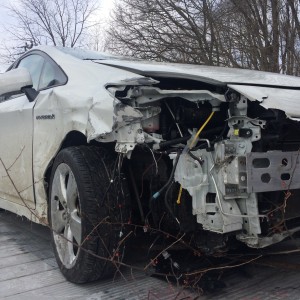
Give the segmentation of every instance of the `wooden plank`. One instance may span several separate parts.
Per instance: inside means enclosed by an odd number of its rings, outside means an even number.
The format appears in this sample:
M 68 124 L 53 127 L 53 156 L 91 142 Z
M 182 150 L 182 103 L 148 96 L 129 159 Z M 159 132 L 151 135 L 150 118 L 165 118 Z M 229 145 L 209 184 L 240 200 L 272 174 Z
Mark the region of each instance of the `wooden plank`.
M 11 256 L 4 258 L 6 259 L 0 259 L 0 272 L 2 272 L 1 268 L 11 267 L 22 264 L 36 261 L 40 261 L 46 259 L 53 258 L 54 256 L 52 250 L 38 250 L 27 253 L 23 253 L 16 255 L 9 255 Z
M 26 263 L 22 263 L 12 266 L 5 267 L 1 269 L 0 276 L 0 282 L 18 278 L 38 273 L 44 272 L 50 270 L 56 269 L 58 268 L 54 260 L 54 258 L 47 258 L 49 259 L 35 261 Z
M 6 298 L 11 300 L 28 299 L 33 300 L 74 299 L 99 299 L 103 300 L 122 299 L 130 300 L 149 299 L 195 299 L 199 294 L 195 291 L 188 291 L 170 284 L 164 281 L 149 277 L 141 272 L 135 271 L 133 277 L 128 270 L 124 270 L 125 280 L 121 277 L 82 285 L 76 285 L 66 281 L 57 267 L 49 242 L 49 229 L 33 224 L 9 214 L 1 217 L 2 212 L 0 214 L 0 299 Z M 269 257 L 276 264 L 277 268 L 269 268 L 261 266 L 249 265 L 245 266 L 248 276 L 244 276 L 238 269 L 231 270 L 231 275 L 224 275 L 223 279 L 227 286 L 218 293 L 202 296 L 198 299 L 204 300 L 213 299 L 231 300 L 236 299 L 285 299 L 294 300 L 299 299 L 300 290 L 299 279 L 299 273 L 278 263 L 299 264 L 300 255 L 295 255 Z M 294 240 L 292 245 L 288 245 L 288 250 L 299 245 Z M 133 256 L 132 264 L 137 264 L 137 258 Z
M 33 251 L 37 251 L 48 250 L 50 247 L 51 246 L 45 247 L 45 245 L 33 245 L 35 246 L 27 245 L 17 247 L 19 246 L 9 246 L 5 248 L 0 250 L 0 259 L 2 259 L 7 258 L 12 256 L 17 255 L 28 253 L 30 253 Z
M 27 291 L 39 289 L 46 286 L 52 286 L 61 282 L 65 282 L 65 279 L 61 273 L 57 270 L 51 270 L 47 271 L 41 272 L 35 274 L 22 277 L 18 278 L 15 278 L 8 280 L 0 282 L 0 299 L 11 295 L 15 295 L 23 293 Z M 22 299 L 21 297 L 18 299 Z

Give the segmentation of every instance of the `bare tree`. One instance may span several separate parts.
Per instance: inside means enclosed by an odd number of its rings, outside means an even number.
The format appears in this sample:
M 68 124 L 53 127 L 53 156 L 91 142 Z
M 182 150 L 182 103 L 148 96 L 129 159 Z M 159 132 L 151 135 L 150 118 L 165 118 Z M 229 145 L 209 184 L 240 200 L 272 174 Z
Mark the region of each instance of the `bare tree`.
M 105 35 L 106 37 L 105 27 L 103 23 L 99 24 L 101 23 L 98 24 L 89 30 L 88 39 L 87 38 L 86 44 L 87 48 L 96 51 L 101 51 L 105 50 L 103 49 L 105 45 Z
M 216 48 L 215 31 L 217 30 L 219 22 L 211 22 L 218 19 L 216 8 L 219 0 L 207 1 L 198 0 L 188 1 L 154 0 L 145 1 L 129 0 L 123 0 L 115 7 L 113 22 L 109 31 L 110 35 L 109 42 L 107 46 L 110 50 L 123 53 L 125 47 L 125 54 L 132 54 L 143 58 L 170 61 L 213 64 L 219 64 L 217 56 L 214 53 Z
M 147 1 L 131 0 L 120 0 L 115 10 L 112 25 L 109 31 L 109 38 L 107 42 L 107 49 L 118 53 L 137 56 L 146 59 L 192 63 L 202 63 L 210 65 L 220 65 L 269 71 L 299 75 L 299 52 L 300 30 L 299 19 L 300 9 L 298 0 L 179 0 L 175 1 L 167 0 L 151 0 Z
M 11 35 L 13 40 L 18 46 L 14 47 L 14 50 L 10 49 L 11 54 L 6 51 L 9 57 L 29 49 L 31 45 L 49 44 L 49 45 L 73 47 L 82 43 L 86 36 L 88 29 L 96 24 L 92 19 L 93 14 L 98 10 L 98 0 L 19 0 L 18 2 L 7 7 L 9 12 L 15 19 L 16 23 L 6 29 Z

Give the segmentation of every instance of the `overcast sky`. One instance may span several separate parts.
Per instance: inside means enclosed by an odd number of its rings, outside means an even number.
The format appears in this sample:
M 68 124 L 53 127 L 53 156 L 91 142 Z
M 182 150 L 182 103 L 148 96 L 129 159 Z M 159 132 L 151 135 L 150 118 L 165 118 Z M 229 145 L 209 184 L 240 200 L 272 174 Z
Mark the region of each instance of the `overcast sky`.
M 18 0 L 0 0 L 0 42 L 1 44 L 6 41 L 8 41 L 10 37 L 8 35 L 5 29 L 5 26 L 14 22 L 14 20 L 10 15 L 9 17 L 9 13 L 5 7 L 5 5 L 7 5 L 11 3 L 15 4 Z M 111 10 L 113 6 L 114 0 L 99 0 L 100 5 L 101 9 L 99 13 L 101 16 L 101 20 L 108 20 L 109 15 Z M 6 68 L 6 66 L 0 65 L 0 72 L 3 72 Z
M 1 1 L 0 10 L 0 41 L 3 41 L 3 39 L 7 38 L 5 34 L 5 31 L 3 27 L 3 24 L 9 23 L 11 19 L 8 15 L 8 13 L 4 6 L 8 4 L 10 2 L 8 1 L 13 1 L 11 0 L 0 0 Z

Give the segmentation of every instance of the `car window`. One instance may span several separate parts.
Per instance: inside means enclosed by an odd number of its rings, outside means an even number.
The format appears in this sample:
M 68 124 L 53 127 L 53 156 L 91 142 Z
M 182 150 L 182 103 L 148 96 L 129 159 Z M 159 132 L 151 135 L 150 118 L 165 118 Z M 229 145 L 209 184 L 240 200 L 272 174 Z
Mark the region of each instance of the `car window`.
M 17 67 L 17 68 L 22 67 L 26 68 L 29 72 L 32 78 L 33 86 L 33 88 L 37 89 L 39 84 L 39 81 L 43 66 L 45 60 L 42 56 L 33 54 L 34 55 L 31 55 L 27 56 L 20 61 Z
M 40 80 L 39 89 L 42 89 L 47 88 L 52 86 L 61 85 L 66 83 L 67 79 L 65 75 L 55 63 L 51 61 L 46 61 L 44 66 Z

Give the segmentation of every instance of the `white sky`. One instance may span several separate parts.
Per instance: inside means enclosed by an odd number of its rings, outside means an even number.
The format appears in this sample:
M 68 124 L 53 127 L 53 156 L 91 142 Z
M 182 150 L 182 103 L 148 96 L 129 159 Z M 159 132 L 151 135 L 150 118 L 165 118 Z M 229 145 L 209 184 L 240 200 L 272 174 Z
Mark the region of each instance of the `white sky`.
M 3 27 L 3 24 L 5 24 L 11 20 L 11 19 L 8 15 L 7 10 L 2 6 L 8 5 L 6 4 L 10 3 L 8 2 L 13 0 L 0 0 L 1 5 L 0 6 L 0 41 L 2 41 L 6 38 L 5 31 Z
M 18 2 L 18 0 L 0 0 L 0 42 L 2 45 L 4 41 L 9 41 L 10 37 L 9 36 L 5 30 L 4 26 L 7 26 L 7 24 L 12 24 L 15 20 L 11 17 L 10 17 L 8 12 L 5 6 L 9 4 L 14 4 Z M 98 0 L 100 5 L 100 9 L 99 14 L 101 16 L 100 19 L 105 22 L 109 19 L 109 15 L 114 5 L 114 0 Z M 7 67 L 7 66 L 0 65 L 0 72 L 3 72 Z

